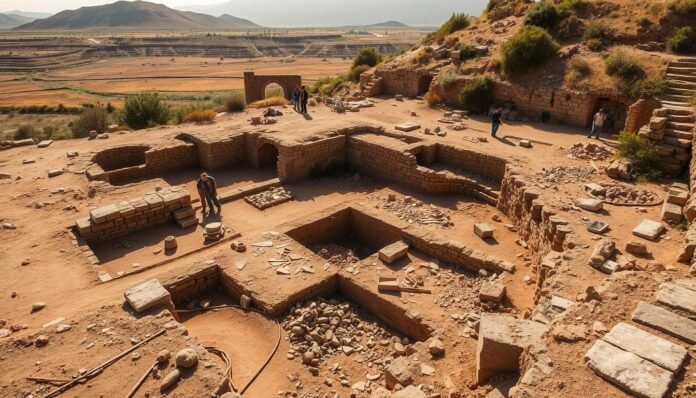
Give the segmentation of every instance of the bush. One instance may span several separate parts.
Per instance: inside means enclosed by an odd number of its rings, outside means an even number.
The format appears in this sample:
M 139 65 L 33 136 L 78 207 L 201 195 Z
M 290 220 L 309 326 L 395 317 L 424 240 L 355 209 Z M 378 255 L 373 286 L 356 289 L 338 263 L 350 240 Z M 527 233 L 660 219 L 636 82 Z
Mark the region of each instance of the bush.
M 454 46 L 454 51 L 460 51 L 460 60 L 465 61 L 471 59 L 476 58 L 478 55 L 474 46 L 460 43 L 462 42 L 457 42 Z
M 240 112 L 245 110 L 247 106 L 245 96 L 241 93 L 234 93 L 224 99 L 224 107 L 227 112 Z
M 602 40 L 598 39 L 591 39 L 584 42 L 587 47 L 587 48 L 594 52 L 598 52 L 602 50 L 603 46 Z
M 316 99 L 314 98 L 309 98 L 308 101 L 308 106 L 309 106 L 313 107 L 318 105 L 318 103 Z
M 531 67 L 542 63 L 548 58 L 556 54 L 559 48 L 558 44 L 547 31 L 536 26 L 525 26 L 502 45 L 501 52 L 501 65 L 503 73 L 507 74 L 526 70 Z
M 558 39 L 566 40 L 577 37 L 581 36 L 583 32 L 583 23 L 579 17 L 572 15 L 568 17 L 561 20 L 556 30 Z
M 696 0 L 675 0 L 670 3 L 669 8 L 672 11 L 678 14 L 685 15 L 692 14 L 696 14 Z
M 352 68 L 349 72 L 347 77 L 349 81 L 355 82 L 359 82 L 360 80 L 360 75 L 365 72 L 366 72 L 372 68 L 368 65 L 360 65 Z
M 99 133 L 103 133 L 107 130 L 109 123 L 109 117 L 106 108 L 98 104 L 96 106 L 84 108 L 79 117 L 71 126 L 71 130 L 74 137 L 86 137 L 90 131 L 95 130 Z
M 658 152 L 652 143 L 636 134 L 625 132 L 620 132 L 618 139 L 618 144 L 616 158 L 623 158 L 631 160 L 635 164 L 638 169 L 640 174 L 651 179 L 657 178 L 661 174 L 660 159 Z
M 455 85 L 458 80 L 458 76 L 454 73 L 450 72 L 444 76 L 441 83 L 442 87 L 446 90 L 450 88 Z
M 565 17 L 570 15 L 574 12 L 578 11 L 584 8 L 588 5 L 588 0 L 563 0 L 557 7 L 559 13 L 561 17 Z
M 435 35 L 436 40 L 439 42 L 443 40 L 448 36 L 453 33 L 467 28 L 470 24 L 470 20 L 468 15 L 464 13 L 453 13 L 449 20 L 444 23 L 438 30 Z
M 632 84 L 629 90 L 629 96 L 634 99 L 649 98 L 654 98 L 659 96 L 664 93 L 667 88 L 666 80 L 662 77 L 647 77 L 649 78 L 642 79 Z
M 141 129 L 158 125 L 166 124 L 169 117 L 170 108 L 159 98 L 157 93 L 144 93 L 126 97 L 123 109 L 123 120 L 125 124 L 134 129 Z
M 266 108 L 274 106 L 282 106 L 288 104 L 288 100 L 283 97 L 272 97 L 262 100 L 258 101 L 248 105 L 249 108 L 254 108 L 259 109 Z
M 464 109 L 476 113 L 482 113 L 488 111 L 493 102 L 492 91 L 494 83 L 493 79 L 488 76 L 483 77 L 479 77 L 472 80 L 464 86 L 460 92 L 459 97 L 460 100 Z
M 568 71 L 566 75 L 566 80 L 571 86 L 576 87 L 588 76 L 592 73 L 591 67 L 587 61 L 583 58 L 579 56 L 575 56 L 570 60 Z
M 32 139 L 39 134 L 38 133 L 38 132 L 33 126 L 29 125 L 22 125 L 17 129 L 13 135 L 13 139 L 15 140 Z
M 605 58 L 605 70 L 608 75 L 620 77 L 625 80 L 633 80 L 643 75 L 643 70 L 638 58 L 625 52 L 625 51 L 617 49 L 608 54 Z
M 216 117 L 217 113 L 213 110 L 197 110 L 192 112 L 188 114 L 183 118 L 186 123 L 208 123 L 213 122 Z
M 676 53 L 681 53 L 686 52 L 692 47 L 694 39 L 694 32 L 692 28 L 688 26 L 685 26 L 675 30 L 668 38 L 666 42 L 666 45 L 669 50 Z
M 346 80 L 346 76 L 337 76 L 333 77 L 323 77 L 319 79 L 308 88 L 308 91 L 312 94 L 319 94 L 323 96 L 327 96 L 331 94 L 339 85 L 343 84 Z
M 380 56 L 374 48 L 363 48 L 359 52 L 354 59 L 352 67 L 354 68 L 359 66 L 366 65 L 370 67 L 374 67 L 381 62 L 382 57 Z
M 604 22 L 600 20 L 590 21 L 584 28 L 583 38 L 585 41 L 595 39 L 611 39 L 614 33 L 612 28 L 610 27 Z
M 528 12 L 524 20 L 524 25 L 532 25 L 547 29 L 551 29 L 558 24 L 560 17 L 559 13 L 555 6 L 549 3 L 540 3 Z

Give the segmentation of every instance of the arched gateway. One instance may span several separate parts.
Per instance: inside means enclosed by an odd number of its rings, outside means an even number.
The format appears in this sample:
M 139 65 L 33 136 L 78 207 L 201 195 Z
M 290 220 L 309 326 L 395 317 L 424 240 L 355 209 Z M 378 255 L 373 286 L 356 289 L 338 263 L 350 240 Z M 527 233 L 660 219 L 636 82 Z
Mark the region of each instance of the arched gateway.
M 301 76 L 297 75 L 274 75 L 256 76 L 253 71 L 244 71 L 244 80 L 246 100 L 247 104 L 265 99 L 265 90 L 267 86 L 273 83 L 280 85 L 283 89 L 286 99 L 290 100 L 293 90 L 297 87 L 301 86 L 302 82 Z

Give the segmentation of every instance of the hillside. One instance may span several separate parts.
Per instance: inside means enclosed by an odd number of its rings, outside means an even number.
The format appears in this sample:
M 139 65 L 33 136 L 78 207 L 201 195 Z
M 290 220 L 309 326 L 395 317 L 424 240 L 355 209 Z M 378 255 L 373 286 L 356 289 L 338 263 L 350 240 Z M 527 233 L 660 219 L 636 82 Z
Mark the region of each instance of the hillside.
M 19 31 L 94 30 L 103 29 L 126 30 L 217 30 L 240 29 L 248 27 L 249 20 L 240 25 L 233 18 L 223 19 L 204 14 L 174 10 L 160 4 L 141 1 L 118 1 L 118 2 L 101 6 L 85 7 L 75 10 L 66 10 L 45 19 L 37 20 L 13 29 Z
M 48 18 L 49 17 L 53 15 L 54 14 L 43 12 L 32 12 L 17 10 L 13 10 L 11 11 L 5 12 L 2 14 L 11 14 L 17 16 L 25 17 L 31 21 L 38 19 Z
M 249 20 L 242 18 L 237 17 L 227 14 L 223 14 L 218 18 L 236 26 L 239 28 L 257 28 L 261 26 Z
M 401 22 L 393 20 L 389 21 L 368 25 L 364 26 L 367 28 L 375 28 L 394 29 L 409 28 L 410 26 Z
M 9 13 L 0 13 L 0 29 L 11 29 L 30 22 L 34 19 L 24 17 L 22 16 Z

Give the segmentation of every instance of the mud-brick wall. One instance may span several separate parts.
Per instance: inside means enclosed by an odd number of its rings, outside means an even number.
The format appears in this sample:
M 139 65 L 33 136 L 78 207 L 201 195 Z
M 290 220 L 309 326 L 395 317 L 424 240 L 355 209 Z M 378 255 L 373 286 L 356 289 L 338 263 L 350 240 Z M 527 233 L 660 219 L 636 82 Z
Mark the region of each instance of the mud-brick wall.
M 181 143 L 183 144 L 151 150 L 146 153 L 146 166 L 150 175 L 182 170 L 188 168 L 198 166 L 198 156 L 195 145 L 188 143 Z
M 160 281 L 166 290 L 170 292 L 173 303 L 178 305 L 187 303 L 202 296 L 206 295 L 209 290 L 216 288 L 220 285 L 220 279 L 219 266 L 216 264 L 203 264 L 192 267 L 187 270 L 177 272 L 160 279 Z
M 346 160 L 346 136 L 342 135 L 338 135 L 333 137 L 286 147 L 282 146 L 279 149 L 278 176 L 283 181 L 297 181 L 309 178 L 311 169 L 314 167 L 324 168 L 333 162 L 341 164 L 345 164 Z
M 141 165 L 145 165 L 145 153 L 149 150 L 150 146 L 119 146 L 101 151 L 94 156 L 92 160 L 93 162 L 98 164 L 104 171 L 109 171 Z
M 105 206 L 91 210 L 89 216 L 76 220 L 76 226 L 79 233 L 89 244 L 107 241 L 118 237 L 127 235 L 137 231 L 160 225 L 173 219 L 172 212 L 183 207 L 191 206 L 190 196 L 188 192 L 178 187 L 169 187 L 156 192 L 148 193 L 142 197 Z
M 471 171 L 477 174 L 485 176 L 495 181 L 501 182 L 504 176 L 507 164 L 506 160 L 502 158 L 482 153 L 472 151 L 450 145 L 438 144 L 437 149 L 436 160 L 445 164 Z
M 239 133 L 211 142 L 207 142 L 198 137 L 187 134 L 180 135 L 180 138 L 186 141 L 192 142 L 196 147 L 198 163 L 200 167 L 206 170 L 217 170 L 242 164 L 246 161 L 245 138 L 245 134 Z
M 311 220 L 305 220 L 299 225 L 286 224 L 283 229 L 285 234 L 296 241 L 306 246 L 335 242 L 343 240 L 349 232 L 351 212 L 349 208 L 345 208 L 332 214 L 319 213 L 314 215 Z
M 413 97 L 421 95 L 427 91 L 432 80 L 431 73 L 423 70 L 404 68 L 405 69 L 385 70 L 378 70 L 375 75 L 379 78 L 383 79 L 383 94 L 399 94 L 409 97 Z
M 629 107 L 624 131 L 632 133 L 637 133 L 641 127 L 646 126 L 649 122 L 653 114 L 653 111 L 661 107 L 661 103 L 659 100 L 651 99 L 640 99 Z

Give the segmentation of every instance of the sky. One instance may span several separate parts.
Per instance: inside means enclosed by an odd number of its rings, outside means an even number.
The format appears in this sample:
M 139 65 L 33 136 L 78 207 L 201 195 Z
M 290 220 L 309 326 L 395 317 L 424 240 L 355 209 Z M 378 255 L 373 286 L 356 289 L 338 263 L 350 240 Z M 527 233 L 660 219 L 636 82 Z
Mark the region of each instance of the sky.
M 453 12 L 463 12 L 479 16 L 488 0 L 268 0 L 150 0 L 173 8 L 189 10 L 217 15 L 224 13 L 247 19 L 264 26 L 335 26 L 355 24 L 368 24 L 382 22 L 388 20 L 397 20 L 410 25 L 439 25 Z M 0 12 L 16 10 L 36 12 L 46 12 L 55 13 L 63 10 L 111 3 L 116 0 L 0 0 Z

